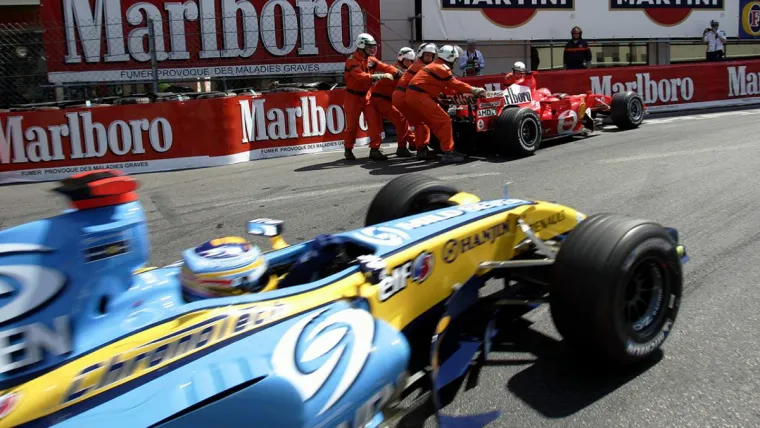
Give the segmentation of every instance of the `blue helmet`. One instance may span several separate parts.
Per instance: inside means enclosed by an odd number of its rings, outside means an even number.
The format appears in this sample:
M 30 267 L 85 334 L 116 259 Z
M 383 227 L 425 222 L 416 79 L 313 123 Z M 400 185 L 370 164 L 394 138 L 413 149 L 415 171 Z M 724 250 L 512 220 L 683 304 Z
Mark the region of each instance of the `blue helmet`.
M 181 272 L 181 281 L 183 293 L 186 299 L 193 301 L 201 299 L 220 297 L 226 297 L 261 291 L 266 285 L 261 279 L 267 269 L 266 260 L 262 257 L 260 249 L 241 237 L 226 237 L 212 240 L 194 248 L 186 250 L 183 254 L 183 264 Z

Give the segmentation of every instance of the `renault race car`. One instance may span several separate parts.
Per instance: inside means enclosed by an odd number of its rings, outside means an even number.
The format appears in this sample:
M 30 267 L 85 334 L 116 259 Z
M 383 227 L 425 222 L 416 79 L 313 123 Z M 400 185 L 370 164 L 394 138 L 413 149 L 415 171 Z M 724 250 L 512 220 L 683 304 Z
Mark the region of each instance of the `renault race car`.
M 485 97 L 477 98 L 470 95 L 443 95 L 439 101 L 448 107 L 455 133 L 455 144 L 460 151 L 467 151 L 473 142 L 493 146 L 500 155 L 526 156 L 534 154 L 541 146 L 543 141 L 579 135 L 586 136 L 595 131 L 605 117 L 609 117 L 619 129 L 628 130 L 636 128 L 643 122 L 647 107 L 637 92 L 619 92 L 612 96 L 591 93 L 572 95 L 551 92 L 548 88 L 538 88 L 533 73 L 527 73 L 524 77 L 502 91 L 488 92 Z
M 476 354 L 486 358 L 503 308 L 550 304 L 553 320 L 566 341 L 586 356 L 623 366 L 648 358 L 667 340 L 679 310 L 686 254 L 676 230 L 648 221 L 612 214 L 587 215 L 555 203 L 510 198 L 505 185 L 504 198 L 486 201 L 423 175 L 407 174 L 386 183 L 369 206 L 365 227 L 290 245 L 282 238 L 283 221 L 259 218 L 248 223 L 249 239 L 269 239 L 273 249 L 263 252 L 242 237 L 219 238 L 183 252 L 182 260 L 163 267 L 146 267 L 151 255 L 145 215 L 132 177 L 107 169 L 71 176 L 54 190 L 68 198 L 71 208 L 58 215 L 0 231 L 0 335 L 3 344 L 0 365 L 0 426 L 110 427 L 258 426 L 283 428 L 312 426 L 373 427 L 383 425 L 411 373 L 429 374 L 439 423 L 480 426 L 499 417 L 499 412 L 454 417 L 441 414 L 438 390 L 463 374 Z M 479 298 L 479 290 L 490 279 L 504 280 L 500 292 Z

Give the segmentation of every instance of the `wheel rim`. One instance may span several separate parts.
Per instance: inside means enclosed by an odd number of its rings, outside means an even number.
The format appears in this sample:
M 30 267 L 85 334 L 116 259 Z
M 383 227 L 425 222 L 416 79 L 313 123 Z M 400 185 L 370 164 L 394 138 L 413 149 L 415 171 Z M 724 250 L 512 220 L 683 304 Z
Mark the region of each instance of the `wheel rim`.
M 640 121 L 643 115 L 643 107 L 640 100 L 638 98 L 634 98 L 631 102 L 630 107 L 630 117 L 633 123 L 637 123 Z
M 534 145 L 537 138 L 538 131 L 536 122 L 532 119 L 527 119 L 522 122 L 520 129 L 521 140 L 522 140 L 524 146 L 528 147 L 532 147 Z
M 625 288 L 622 311 L 626 325 L 633 335 L 640 340 L 645 340 L 650 336 L 657 333 L 666 315 L 666 297 L 671 289 L 665 266 L 658 260 L 650 258 L 639 262 L 635 268 Z

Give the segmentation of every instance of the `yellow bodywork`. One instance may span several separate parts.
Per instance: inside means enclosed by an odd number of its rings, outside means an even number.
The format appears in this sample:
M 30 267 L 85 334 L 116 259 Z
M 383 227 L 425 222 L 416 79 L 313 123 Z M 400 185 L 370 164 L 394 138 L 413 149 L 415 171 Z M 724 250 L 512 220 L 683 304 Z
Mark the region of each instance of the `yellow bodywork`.
M 384 259 L 389 271 L 427 251 L 434 257 L 431 275 L 421 285 L 409 280 L 404 289 L 382 303 L 378 297 L 378 286 L 370 282 L 368 277 L 359 272 L 312 291 L 263 302 L 243 304 L 196 311 L 130 335 L 0 394 L 18 393 L 16 406 L 0 422 L 0 427 L 11 427 L 45 416 L 96 396 L 122 384 L 152 373 L 175 362 L 223 341 L 337 300 L 361 296 L 368 300 L 373 315 L 400 330 L 451 295 L 455 285 L 463 283 L 477 274 L 480 262 L 510 260 L 514 255 L 514 247 L 526 238 L 516 223 L 519 217 L 529 225 L 540 239 L 547 240 L 572 230 L 584 216 L 571 208 L 539 200 L 534 205 L 526 205 L 480 219 L 413 245 Z M 167 344 L 174 346 L 170 355 L 151 367 L 156 358 L 137 358 Z M 114 360 L 129 363 L 130 368 L 115 379 L 107 372 Z M 450 199 L 458 204 L 478 203 L 477 196 L 461 192 Z M 276 289 L 277 278 L 272 276 L 265 290 Z M 272 243 L 277 249 L 287 246 L 283 240 L 274 239 Z M 145 268 L 134 275 L 144 274 L 155 268 Z M 191 344 L 179 349 L 182 343 Z M 79 393 L 74 400 L 71 393 Z

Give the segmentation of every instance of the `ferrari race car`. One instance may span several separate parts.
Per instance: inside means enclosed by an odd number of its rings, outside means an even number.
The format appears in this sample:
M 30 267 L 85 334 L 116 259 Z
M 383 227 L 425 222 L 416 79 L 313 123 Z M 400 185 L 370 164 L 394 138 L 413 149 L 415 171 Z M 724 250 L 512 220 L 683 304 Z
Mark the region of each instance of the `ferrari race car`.
M 72 207 L 58 215 L 0 231 L 0 334 L 3 343 L 0 364 L 0 427 L 113 427 L 257 426 L 266 427 L 377 427 L 386 423 L 410 374 L 428 374 L 440 425 L 480 426 L 499 417 L 498 411 L 480 415 L 446 416 L 440 411 L 439 390 L 462 375 L 476 355 L 486 359 L 501 317 L 509 307 L 530 309 L 547 302 L 558 330 L 581 354 L 622 367 L 650 357 L 669 336 L 679 310 L 686 254 L 676 230 L 648 221 L 612 214 L 586 215 L 556 203 L 509 198 L 507 185 L 502 199 L 484 200 L 423 175 L 407 174 L 386 183 L 369 206 L 365 227 L 290 245 L 282 238 L 283 222 L 263 218 L 247 223 L 251 238 L 223 237 L 184 251 L 182 259 L 165 267 L 147 267 L 150 256 L 146 219 L 133 178 L 107 169 L 72 176 L 54 190 L 66 197 Z M 479 297 L 479 290 L 492 278 L 501 282 L 500 292 Z M 273 249 L 263 252 L 247 239 L 269 239 Z
M 529 73 L 503 91 L 488 92 L 485 97 L 477 98 L 469 94 L 442 96 L 440 102 L 448 106 L 455 133 L 455 143 L 459 151 L 467 151 L 473 142 L 489 144 L 501 155 L 525 156 L 534 154 L 544 141 L 578 135 L 586 136 L 595 131 L 605 116 L 609 117 L 619 129 L 626 130 L 637 128 L 643 121 L 647 108 L 637 92 L 621 92 L 611 96 L 590 93 L 574 95 L 552 92 L 547 88 L 538 88 L 533 73 Z

